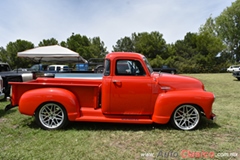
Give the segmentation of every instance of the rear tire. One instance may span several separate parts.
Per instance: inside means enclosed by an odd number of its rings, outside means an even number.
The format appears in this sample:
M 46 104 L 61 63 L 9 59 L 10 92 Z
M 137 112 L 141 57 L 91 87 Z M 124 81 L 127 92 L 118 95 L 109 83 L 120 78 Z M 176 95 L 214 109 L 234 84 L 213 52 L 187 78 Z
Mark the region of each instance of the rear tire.
M 45 103 L 39 106 L 35 113 L 35 118 L 37 123 L 42 129 L 49 130 L 55 130 L 60 129 L 66 126 L 68 122 L 68 120 L 67 113 L 65 109 L 61 104 L 53 102 L 47 102 L 49 103 Z
M 172 116 L 171 119 L 171 124 L 176 128 L 182 130 L 192 130 L 197 128 L 201 120 L 201 114 L 198 107 L 189 104 L 185 104 L 180 106 L 174 111 Z
M 104 67 L 102 66 L 100 66 L 96 68 L 95 72 L 98 73 L 103 73 Z

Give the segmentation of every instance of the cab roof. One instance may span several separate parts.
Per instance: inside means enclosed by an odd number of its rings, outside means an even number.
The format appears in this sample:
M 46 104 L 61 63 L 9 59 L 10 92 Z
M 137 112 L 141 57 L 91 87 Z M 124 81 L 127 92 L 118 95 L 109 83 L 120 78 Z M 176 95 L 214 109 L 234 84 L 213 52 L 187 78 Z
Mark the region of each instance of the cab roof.
M 134 58 L 140 58 L 140 59 L 145 56 L 139 53 L 131 52 L 113 52 L 106 55 L 107 60 L 108 59 L 113 59 L 121 57 L 124 58 L 122 57 L 127 58 L 129 57 Z

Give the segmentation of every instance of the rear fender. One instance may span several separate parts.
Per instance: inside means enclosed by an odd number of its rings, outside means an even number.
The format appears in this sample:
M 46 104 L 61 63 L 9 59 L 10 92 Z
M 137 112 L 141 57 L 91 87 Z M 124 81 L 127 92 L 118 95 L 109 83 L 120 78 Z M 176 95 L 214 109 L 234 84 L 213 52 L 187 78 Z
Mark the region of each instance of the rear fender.
M 183 104 L 192 104 L 200 107 L 200 108 L 205 114 L 207 118 L 210 118 L 212 113 L 212 104 L 214 101 L 214 96 L 212 93 L 204 91 L 198 90 L 186 90 L 184 91 L 175 91 L 159 94 L 155 104 L 154 112 L 152 118 L 153 122 L 158 123 L 164 124 L 169 122 L 170 119 L 172 114 L 177 107 Z
M 36 89 L 30 90 L 24 93 L 21 97 L 19 103 L 19 109 L 20 113 L 33 116 L 37 108 L 44 103 L 49 102 L 57 102 L 63 105 L 65 108 L 67 112 L 69 121 L 76 119 L 75 118 L 80 116 L 80 108 L 79 103 L 75 95 L 70 91 L 65 89 L 59 88 L 39 88 L 41 89 Z

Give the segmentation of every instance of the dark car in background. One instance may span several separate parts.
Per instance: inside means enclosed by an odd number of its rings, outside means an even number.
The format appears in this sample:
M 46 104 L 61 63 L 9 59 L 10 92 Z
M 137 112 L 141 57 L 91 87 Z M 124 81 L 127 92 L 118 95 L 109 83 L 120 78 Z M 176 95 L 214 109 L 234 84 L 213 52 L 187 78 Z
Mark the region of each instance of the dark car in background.
M 156 72 L 161 72 L 175 74 L 177 73 L 177 70 L 175 68 L 171 68 L 166 65 L 164 65 L 160 68 L 153 68 L 153 71 Z
M 2 84 L 3 90 L 4 95 L 5 93 L 5 97 L 10 95 L 10 87 L 9 82 L 20 82 L 32 80 L 34 77 L 32 71 L 28 71 L 20 69 L 12 70 L 9 64 L 5 62 L 0 62 L 0 76 L 2 77 L 2 81 L 3 85 Z

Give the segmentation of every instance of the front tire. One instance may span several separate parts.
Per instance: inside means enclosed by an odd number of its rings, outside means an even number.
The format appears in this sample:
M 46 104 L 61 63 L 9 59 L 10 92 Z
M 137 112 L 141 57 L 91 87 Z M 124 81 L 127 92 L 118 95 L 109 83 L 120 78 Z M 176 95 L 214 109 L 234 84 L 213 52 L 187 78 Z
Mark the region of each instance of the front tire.
M 197 128 L 201 120 L 201 114 L 198 107 L 189 104 L 185 104 L 178 107 L 174 112 L 171 118 L 171 124 L 176 128 L 182 130 L 192 130 Z
M 53 102 L 49 102 L 44 104 L 43 104 L 40 106 L 38 108 L 35 113 L 35 118 L 37 123 L 42 129 L 49 130 L 53 130 L 60 129 L 67 125 L 68 121 L 67 113 L 65 109 L 61 104 Z

